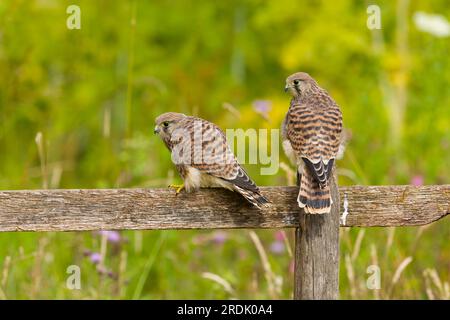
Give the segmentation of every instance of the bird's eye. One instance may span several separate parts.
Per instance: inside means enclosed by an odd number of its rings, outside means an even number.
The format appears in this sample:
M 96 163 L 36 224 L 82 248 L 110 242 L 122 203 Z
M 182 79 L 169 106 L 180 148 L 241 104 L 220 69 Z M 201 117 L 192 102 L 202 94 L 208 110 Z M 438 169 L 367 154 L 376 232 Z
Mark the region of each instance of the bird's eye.
M 301 81 L 297 79 L 293 81 L 295 85 L 298 85 L 300 82 Z
M 166 127 L 170 126 L 169 125 L 169 122 L 165 121 L 164 123 L 163 121 L 163 126 Z

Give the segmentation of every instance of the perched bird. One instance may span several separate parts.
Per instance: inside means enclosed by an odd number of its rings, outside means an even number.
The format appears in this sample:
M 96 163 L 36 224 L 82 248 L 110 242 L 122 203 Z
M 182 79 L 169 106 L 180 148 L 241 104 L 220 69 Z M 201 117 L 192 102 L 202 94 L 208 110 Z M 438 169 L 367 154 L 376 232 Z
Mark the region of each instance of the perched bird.
M 292 95 L 290 106 L 282 125 L 282 131 L 283 147 L 287 155 L 297 167 L 297 175 L 300 187 L 297 201 L 300 208 L 304 208 L 305 213 L 316 214 L 328 213 L 331 208 L 332 201 L 328 182 L 332 173 L 333 164 L 338 152 L 341 140 L 342 124 L 342 115 L 339 107 L 327 92 L 319 86 L 315 80 L 306 73 L 299 72 L 287 77 L 285 91 L 289 91 Z
M 184 188 L 188 193 L 202 187 L 222 187 L 239 193 L 254 206 L 260 208 L 269 202 L 260 192 L 258 188 L 240 165 L 228 145 L 224 133 L 214 124 L 202 119 L 178 113 L 168 112 L 157 117 L 154 132 L 158 134 L 171 152 L 173 161 L 180 175 L 185 182 L 181 185 L 174 185 L 168 186 L 176 189 L 177 194 Z

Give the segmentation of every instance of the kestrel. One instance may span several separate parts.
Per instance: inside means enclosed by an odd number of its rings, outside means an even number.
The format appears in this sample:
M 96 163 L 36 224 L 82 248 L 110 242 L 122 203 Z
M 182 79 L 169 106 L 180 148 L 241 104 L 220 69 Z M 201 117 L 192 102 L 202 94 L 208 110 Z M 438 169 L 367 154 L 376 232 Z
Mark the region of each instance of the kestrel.
M 328 182 L 332 173 L 332 168 L 340 146 L 342 127 L 342 115 L 339 107 L 327 92 L 319 86 L 315 80 L 306 73 L 299 72 L 287 77 L 285 91 L 289 91 L 292 95 L 290 106 L 282 125 L 282 131 L 283 147 L 287 155 L 297 167 L 297 175 L 300 180 L 300 187 L 297 201 L 300 208 L 304 208 L 305 213 L 316 214 L 322 214 L 330 212 L 332 201 Z
M 170 185 L 177 189 L 177 195 L 183 188 L 188 192 L 194 191 L 202 187 L 222 187 L 239 193 L 254 206 L 260 208 L 269 202 L 260 192 L 258 188 L 240 165 L 226 142 L 226 136 L 220 128 L 211 122 L 195 117 L 185 115 L 180 113 L 168 112 L 156 117 L 156 126 L 154 132 L 158 134 L 171 152 L 173 161 L 180 175 L 184 181 L 183 185 Z

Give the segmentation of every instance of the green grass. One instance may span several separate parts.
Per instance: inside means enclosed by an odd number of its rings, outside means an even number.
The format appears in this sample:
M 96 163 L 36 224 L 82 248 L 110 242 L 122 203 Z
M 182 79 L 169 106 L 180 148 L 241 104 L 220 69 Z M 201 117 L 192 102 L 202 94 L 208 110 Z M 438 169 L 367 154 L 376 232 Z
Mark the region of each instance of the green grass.
M 155 117 L 165 111 L 177 111 L 201 116 L 225 128 L 278 128 L 287 109 L 289 98 L 283 94 L 285 76 L 298 70 L 307 71 L 327 89 L 342 108 L 345 126 L 351 136 L 344 158 L 338 162 L 340 184 L 410 184 L 415 176 L 430 184 L 448 183 L 450 156 L 449 41 L 417 29 L 412 16 L 418 11 L 441 14 L 449 20 L 450 10 L 445 0 L 411 2 L 403 13 L 394 1 L 379 1 L 382 14 L 382 29 L 377 33 L 366 29 L 366 5 L 351 0 L 310 2 L 304 1 L 231 1 L 216 3 L 204 0 L 174 1 L 78 1 L 82 17 L 81 30 L 67 30 L 66 25 L 68 1 L 31 1 L 7 0 L 0 3 L 0 189 L 155 187 L 163 187 L 178 179 L 166 148 L 152 133 Z M 0 298 L 11 299 L 49 298 L 159 299 L 170 298 L 290 298 L 292 294 L 292 259 L 287 250 L 277 253 L 281 235 L 275 230 L 255 230 L 266 253 L 270 269 L 247 229 L 228 231 L 173 231 L 120 232 L 123 241 L 118 244 L 105 241 L 96 233 L 0 233 Z M 341 233 L 341 298 L 415 299 L 449 298 L 450 244 L 450 223 L 447 219 L 426 227 L 389 229 L 383 228 L 343 229 Z M 260 176 L 260 165 L 245 165 L 258 185 L 285 185 L 293 181 L 281 168 L 275 176 Z M 67 267 L 73 263 L 81 268 L 82 290 L 67 290 Z M 368 290 L 366 270 L 373 263 L 381 269 L 381 290 Z M 267 121 L 253 109 L 255 100 L 268 100 L 272 107 Z M 103 254 L 104 260 L 100 267 L 90 261 L 87 251 Z M 292 230 L 285 230 L 291 247 L 293 242 Z M 409 257 L 413 259 L 402 271 L 398 269 Z M 406 26 L 398 22 L 401 15 L 406 17 Z M 280 161 L 289 163 L 283 154 Z M 40 141 L 34 141 L 40 131 Z

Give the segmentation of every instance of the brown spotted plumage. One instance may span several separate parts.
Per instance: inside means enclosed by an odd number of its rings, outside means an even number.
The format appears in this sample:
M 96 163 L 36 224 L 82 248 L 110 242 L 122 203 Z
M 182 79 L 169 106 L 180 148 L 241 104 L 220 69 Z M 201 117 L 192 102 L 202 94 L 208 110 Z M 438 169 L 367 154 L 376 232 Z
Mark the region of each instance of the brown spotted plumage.
M 329 213 L 332 203 L 328 181 L 332 173 L 333 165 L 338 152 L 341 140 L 342 124 L 342 115 L 339 107 L 325 90 L 319 87 L 315 80 L 306 73 L 299 72 L 287 77 L 285 90 L 290 92 L 293 96 L 286 116 L 282 125 L 283 146 L 287 154 L 294 162 L 297 168 L 300 189 L 297 201 L 299 205 L 306 213 L 317 214 Z
M 178 190 L 185 188 L 188 193 L 202 187 L 222 187 L 239 193 L 247 200 L 258 208 L 267 204 L 268 200 L 261 195 L 258 188 L 240 165 L 226 142 L 225 134 L 215 124 L 199 118 L 184 115 L 180 113 L 169 112 L 163 114 L 156 118 L 155 133 L 158 133 L 172 154 L 172 160 L 185 183 Z

